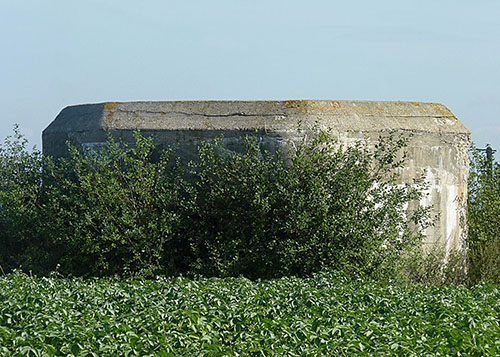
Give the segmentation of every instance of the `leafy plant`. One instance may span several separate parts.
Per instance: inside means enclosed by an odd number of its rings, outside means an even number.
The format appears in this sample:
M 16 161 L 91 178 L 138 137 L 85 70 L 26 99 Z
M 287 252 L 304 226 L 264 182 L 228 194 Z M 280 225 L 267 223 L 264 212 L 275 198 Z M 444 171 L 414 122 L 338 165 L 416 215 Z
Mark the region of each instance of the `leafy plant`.
M 470 151 L 471 157 L 470 164 L 469 187 L 469 237 L 471 242 L 487 241 L 500 238 L 500 226 L 497 224 L 500 219 L 500 165 L 491 157 L 483 156 L 473 145 Z
M 492 240 L 476 242 L 470 245 L 468 254 L 469 284 L 476 284 L 483 281 L 489 281 L 493 283 L 500 284 L 500 239 L 492 239 Z
M 46 213 L 61 223 L 60 232 L 55 239 L 50 240 L 58 247 L 60 271 L 80 275 L 109 275 L 113 274 L 150 276 L 158 273 L 173 274 L 179 271 L 179 251 L 183 243 L 174 240 L 173 232 L 179 220 L 177 209 L 182 198 L 180 189 L 182 182 L 174 166 L 170 161 L 170 150 L 163 151 L 157 160 L 153 160 L 154 148 L 151 138 L 145 138 L 136 133 L 134 146 L 129 148 L 116 142 L 111 138 L 101 150 L 94 152 L 80 152 L 74 147 L 70 147 L 71 159 L 58 161 L 47 171 L 45 195 L 47 204 Z
M 468 202 L 469 246 L 469 256 L 468 263 L 471 283 L 476 283 L 480 281 L 490 280 L 500 284 L 500 259 L 498 259 L 500 252 L 500 226 L 498 223 L 500 220 L 500 164 L 494 160 L 492 148 L 490 154 L 483 156 L 476 147 L 472 145 L 470 152 L 470 172 L 468 184 L 469 195 Z
M 295 150 L 289 150 L 285 159 L 280 152 L 272 153 L 260 150 L 258 138 L 247 137 L 240 154 L 225 149 L 221 142 L 214 144 L 204 143 L 200 149 L 200 160 L 192 164 L 191 174 L 195 177 L 194 193 L 191 197 L 193 210 L 187 213 L 190 223 L 187 233 L 196 259 L 192 267 L 199 273 L 219 276 L 276 277 L 286 275 L 307 275 L 325 268 L 372 276 L 385 277 L 397 275 L 397 261 L 422 241 L 421 228 L 430 223 L 428 208 L 419 206 L 418 201 L 422 197 L 424 185 L 421 181 L 404 185 L 398 184 L 398 170 L 404 163 L 402 152 L 408 138 L 395 139 L 391 136 L 381 139 L 372 153 L 360 145 L 341 147 L 329 133 L 319 132 L 311 140 L 302 142 Z M 412 212 L 406 209 L 410 201 L 416 208 Z
M 196 355 L 287 355 L 292 356 L 315 355 L 485 355 L 492 356 L 500 354 L 500 327 L 498 317 L 500 309 L 500 288 L 492 285 L 479 285 L 470 289 L 461 286 L 391 285 L 364 279 L 350 279 L 333 273 L 321 273 L 305 279 L 291 277 L 255 282 L 243 278 L 205 279 L 168 278 L 123 280 L 106 278 L 92 279 L 35 278 L 17 272 L 0 278 L 0 354 L 7 357 L 20 355 L 45 356 L 73 355 L 78 356 L 152 355 L 161 356 Z
M 41 154 L 35 147 L 31 152 L 27 146 L 27 141 L 20 132 L 19 127 L 15 125 L 13 135 L 7 137 L 0 147 L 0 267 L 6 271 L 30 263 L 36 265 L 38 254 L 36 247 L 37 237 L 32 234 L 38 229 L 38 219 L 40 211 L 40 197 L 42 185 L 42 173 L 43 159 Z
M 64 274 L 82 276 L 180 274 L 212 276 L 245 276 L 253 279 L 278 277 L 288 275 L 306 276 L 323 269 L 341 270 L 348 273 L 384 278 L 396 277 L 400 271 L 398 264 L 422 239 L 421 230 L 429 221 L 426 208 L 418 206 L 424 187 L 423 182 L 401 185 L 398 181 L 398 171 L 405 161 L 402 153 L 406 138 L 382 137 L 372 152 L 361 146 L 341 147 L 329 133 L 319 132 L 286 153 L 261 151 L 258 136 L 248 137 L 239 153 L 225 149 L 221 143 L 202 143 L 198 159 L 182 168 L 171 149 L 159 153 L 150 139 L 135 133 L 135 144 L 130 147 L 112 140 L 95 152 L 82 152 L 70 146 L 70 159 L 46 159 L 38 152 L 28 153 L 21 135 L 17 131 L 15 139 L 7 142 L 3 154 L 0 224 L 4 226 L 2 238 L 6 243 L 1 253 L 6 271 L 22 264 L 25 269 L 44 274 L 55 269 Z M 409 204 L 416 208 L 407 211 Z

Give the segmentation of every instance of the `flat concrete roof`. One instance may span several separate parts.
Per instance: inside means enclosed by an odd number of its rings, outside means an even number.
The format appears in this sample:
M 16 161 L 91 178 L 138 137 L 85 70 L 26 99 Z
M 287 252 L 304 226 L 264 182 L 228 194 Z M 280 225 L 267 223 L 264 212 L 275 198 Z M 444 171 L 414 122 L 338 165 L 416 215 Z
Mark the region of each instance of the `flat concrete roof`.
M 259 129 L 280 131 L 297 127 L 298 124 L 308 126 L 315 125 L 345 131 L 375 131 L 396 129 L 440 133 L 457 133 L 470 134 L 468 130 L 445 105 L 434 103 L 374 101 L 297 100 L 283 100 L 281 101 L 178 101 L 110 102 L 70 106 L 63 109 L 53 122 L 44 131 L 44 135 L 53 133 L 90 131 L 98 129 L 107 131 L 122 130 L 250 130 Z

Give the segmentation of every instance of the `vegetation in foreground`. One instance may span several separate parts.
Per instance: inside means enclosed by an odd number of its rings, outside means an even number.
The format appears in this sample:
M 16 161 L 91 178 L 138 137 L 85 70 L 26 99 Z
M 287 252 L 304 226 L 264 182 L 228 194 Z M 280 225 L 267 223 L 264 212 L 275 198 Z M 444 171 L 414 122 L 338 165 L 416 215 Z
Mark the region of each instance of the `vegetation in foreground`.
M 199 160 L 183 168 L 172 162 L 169 150 L 157 156 L 150 139 L 138 136 L 135 149 L 121 148 L 112 141 L 102 153 L 81 153 L 73 149 L 70 160 L 55 162 L 35 151 L 30 153 L 18 131 L 0 147 L 0 269 L 10 271 L 18 267 L 44 274 L 57 268 L 66 275 L 117 275 L 122 278 L 67 279 L 54 272 L 51 277 L 32 277 L 17 271 L 0 277 L 0 354 L 5 356 L 220 355 L 360 355 L 387 354 L 410 355 L 500 355 L 500 288 L 483 281 L 499 283 L 500 261 L 499 227 L 500 167 L 472 149 L 469 203 L 470 223 L 468 276 L 457 275 L 452 258 L 443 270 L 441 257 L 424 260 L 409 255 L 428 221 L 428 213 L 422 206 L 414 211 L 412 228 L 403 208 L 421 197 L 423 185 L 394 187 L 404 141 L 384 142 L 371 154 L 357 147 L 342 151 L 326 145 L 331 138 L 319 135 L 312 143 L 304 143 L 285 160 L 279 155 L 262 152 L 251 139 L 242 153 L 229 152 L 217 144 L 200 147 Z M 124 276 L 158 275 L 248 276 L 256 282 L 243 278 L 209 279 L 163 278 L 123 280 Z M 432 285 L 387 283 L 401 278 L 402 264 L 407 264 L 404 277 Z M 470 288 L 452 285 L 438 286 L 450 282 L 466 283 Z M 337 273 L 314 273 L 324 268 L 335 269 Z M 263 281 L 258 278 L 287 277 Z
M 474 145 L 471 149 L 470 172 L 468 186 L 469 193 L 468 200 L 468 220 L 469 234 L 468 241 L 469 245 L 468 264 L 469 273 L 468 278 L 469 284 L 487 280 L 500 284 L 500 164 L 494 160 L 494 149 L 486 148 L 486 155 L 482 154 Z
M 309 275 L 326 268 L 344 271 L 373 278 L 393 278 L 403 270 L 400 257 L 409 257 L 422 238 L 422 230 L 430 221 L 427 208 L 419 205 L 426 186 L 421 182 L 397 186 L 399 169 L 404 165 L 405 136 L 381 138 L 375 149 L 370 152 L 361 146 L 339 147 L 331 135 L 321 132 L 284 153 L 264 151 L 260 146 L 258 133 L 247 138 L 238 150 L 227 150 L 223 140 L 201 144 L 197 158 L 188 164 L 178 164 L 173 148 L 158 152 L 150 139 L 136 133 L 136 144 L 130 148 L 110 140 L 99 152 L 82 152 L 70 147 L 70 159 L 55 160 L 27 150 L 25 141 L 18 131 L 0 147 L 0 264 L 6 272 L 22 266 L 23 271 L 44 274 L 56 270 L 66 276 L 130 276 L 181 275 L 213 277 L 244 276 L 251 279 Z
M 221 141 L 200 146 L 197 160 L 187 165 L 177 165 L 174 149 L 158 152 L 150 139 L 137 135 L 133 149 L 111 141 L 98 152 L 81 153 L 72 147 L 70 159 L 55 161 L 27 148 L 27 142 L 16 127 L 0 147 L 0 267 L 5 273 L 17 269 L 43 275 L 55 270 L 67 276 L 137 275 L 244 276 L 254 279 L 287 276 L 306 276 L 325 268 L 376 279 L 398 279 L 437 283 L 463 283 L 470 286 L 486 281 L 500 284 L 500 167 L 494 159 L 492 148 L 486 156 L 471 146 L 468 206 L 468 236 L 467 276 L 463 270 L 463 252 L 448 256 L 448 265 L 442 270 L 444 255 L 439 251 L 423 260 L 415 251 L 426 225 L 431 224 L 428 210 L 415 204 L 422 196 L 424 184 L 418 181 L 414 186 L 394 187 L 398 170 L 404 163 L 405 138 L 382 140 L 373 153 L 360 147 L 340 148 L 331 145 L 332 139 L 327 133 L 322 133 L 285 154 L 264 152 L 259 146 L 258 135 L 249 138 L 239 152 L 227 150 Z M 407 220 L 405 206 L 416 207 L 412 219 Z
M 16 272 L 0 278 L 0 355 L 5 356 L 58 356 L 65 355 L 88 356 L 144 355 L 167 356 L 190 355 L 287 355 L 291 356 L 396 354 L 408 356 L 425 355 L 500 355 L 500 287 L 491 285 L 479 285 L 475 287 L 419 285 L 391 285 L 364 280 L 351 280 L 332 273 L 319 273 L 304 279 L 290 277 L 256 282 L 243 278 L 210 279 L 160 278 L 153 280 L 115 280 L 110 278 L 92 279 L 35 278 Z

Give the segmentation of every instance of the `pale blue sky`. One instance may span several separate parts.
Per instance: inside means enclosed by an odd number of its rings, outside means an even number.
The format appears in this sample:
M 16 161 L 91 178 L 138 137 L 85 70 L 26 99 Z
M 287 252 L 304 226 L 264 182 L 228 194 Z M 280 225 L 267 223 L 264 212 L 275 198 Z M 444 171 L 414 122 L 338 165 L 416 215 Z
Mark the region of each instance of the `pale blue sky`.
M 0 139 L 10 134 L 14 123 L 18 123 L 32 144 L 40 145 L 41 132 L 66 105 L 108 101 L 205 99 L 276 99 L 399 100 L 440 102 L 448 106 L 471 131 L 473 140 L 480 146 L 489 143 L 500 150 L 500 0 L 343 1 L 225 0 L 138 1 L 124 0 L 0 0 Z

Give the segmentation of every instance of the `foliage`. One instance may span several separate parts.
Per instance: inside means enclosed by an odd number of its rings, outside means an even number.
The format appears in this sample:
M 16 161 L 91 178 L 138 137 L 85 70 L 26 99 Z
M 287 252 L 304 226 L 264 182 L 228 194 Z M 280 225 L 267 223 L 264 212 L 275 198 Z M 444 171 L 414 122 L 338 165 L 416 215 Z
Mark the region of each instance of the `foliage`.
M 469 193 L 468 206 L 469 241 L 469 255 L 468 264 L 470 272 L 469 274 L 472 283 L 476 283 L 480 281 L 490 280 L 500 284 L 500 225 L 497 223 L 500 222 L 500 164 L 494 160 L 493 155 L 490 157 L 482 155 L 472 144 L 470 152 L 470 172 L 468 186 Z
M 71 158 L 56 161 L 42 156 L 38 151 L 30 152 L 26 149 L 26 142 L 16 129 L 14 138 L 7 138 L 1 152 L 0 183 L 0 264 L 5 271 L 21 266 L 26 270 L 42 273 L 57 269 L 64 274 L 83 275 L 139 274 L 148 276 L 157 273 L 173 274 L 181 262 L 173 262 L 180 248 L 172 240 L 172 232 L 178 219 L 176 210 L 179 206 L 179 190 L 176 185 L 182 185 L 176 178 L 176 166 L 168 163 L 170 151 L 164 151 L 154 163 L 151 159 L 154 147 L 149 139 L 137 135 L 134 148 L 121 147 L 111 139 L 100 151 L 82 153 L 70 146 Z
M 422 195 L 423 183 L 417 182 L 413 185 L 397 185 L 397 171 L 404 163 L 401 153 L 407 139 L 381 138 L 373 153 L 357 145 L 347 147 L 339 146 L 329 133 L 321 132 L 311 140 L 303 142 L 285 158 L 280 151 L 273 153 L 260 150 L 257 138 L 247 138 L 240 153 L 224 149 L 221 141 L 215 145 L 206 143 L 200 147 L 200 161 L 192 163 L 191 174 L 195 177 L 193 210 L 187 214 L 192 224 L 187 232 L 196 259 L 194 267 L 197 272 L 217 276 L 277 277 L 287 275 L 305 276 L 324 267 L 372 276 L 394 276 L 398 268 L 396 262 L 412 247 L 421 243 L 420 228 L 429 223 L 427 210 L 423 207 L 415 208 L 408 217 L 407 204 L 418 202 Z
M 51 242 L 57 246 L 55 250 L 59 252 L 58 260 L 61 272 L 79 275 L 106 275 L 117 274 L 126 275 L 135 274 L 150 276 L 159 273 L 175 274 L 178 267 L 174 261 L 179 252 L 179 247 L 173 239 L 173 232 L 179 219 L 177 212 L 181 200 L 179 188 L 182 184 L 177 173 L 177 169 L 170 161 L 170 150 L 163 151 L 157 160 L 151 160 L 155 150 L 150 138 L 145 138 L 135 133 L 136 142 L 134 148 L 122 147 L 111 138 L 100 151 L 80 153 L 75 147 L 70 147 L 71 158 L 60 161 L 47 169 L 45 189 L 46 201 L 45 213 L 59 221 L 57 240 L 52 237 Z
M 406 282 L 432 284 L 436 286 L 440 286 L 452 284 L 457 285 L 465 285 L 469 284 L 469 278 L 467 266 L 465 261 L 466 257 L 463 250 L 457 250 L 451 249 L 447 252 L 439 246 L 426 252 L 426 254 L 418 259 L 409 260 L 405 268 L 405 272 L 407 276 Z
M 500 225 L 497 224 L 500 220 L 500 165 L 499 163 L 480 154 L 476 148 L 472 145 L 471 152 L 469 183 L 469 236 L 471 242 L 488 241 L 495 239 L 500 239 Z
M 397 263 L 421 242 L 421 228 L 429 222 L 426 209 L 417 205 L 424 187 L 422 181 L 411 185 L 398 184 L 398 171 L 405 161 L 402 152 L 407 139 L 382 138 L 372 152 L 358 145 L 342 148 L 329 133 L 321 132 L 286 153 L 265 151 L 260 148 L 258 135 L 246 138 L 240 153 L 225 149 L 221 141 L 201 144 L 198 158 L 186 167 L 177 163 L 173 150 L 158 152 L 150 139 L 135 133 L 135 146 L 128 147 L 111 139 L 97 152 L 81 152 L 70 146 L 70 159 L 51 160 L 36 152 L 28 153 L 21 135 L 17 131 L 14 140 L 8 140 L 2 152 L 1 176 L 2 180 L 0 222 L 5 228 L 0 235 L 0 239 L 7 243 L 1 251 L 3 269 L 10 270 L 22 265 L 24 269 L 40 273 L 56 270 L 66 275 L 86 276 L 179 274 L 213 276 L 245 276 L 253 279 L 277 277 L 288 275 L 305 276 L 325 268 L 374 277 L 389 278 L 399 275 L 400 267 Z M 418 208 L 407 211 L 409 203 Z
M 453 286 L 439 287 L 428 285 L 393 286 L 366 280 L 349 279 L 330 273 L 316 274 L 308 279 L 288 278 L 255 282 L 242 278 L 188 280 L 184 278 L 147 280 L 88 279 L 34 278 L 17 272 L 0 278 L 0 355 L 59 356 L 64 355 L 87 356 L 145 355 L 166 356 L 189 355 L 287 355 L 291 356 L 314 355 L 500 355 L 500 329 L 498 315 L 500 308 L 500 288 L 492 285 L 480 285 L 471 289 Z
M 500 239 L 492 239 L 492 240 L 473 243 L 470 245 L 468 255 L 468 270 L 469 268 L 468 276 L 469 284 L 476 284 L 483 281 L 489 281 L 496 284 L 500 284 Z
M 13 135 L 6 138 L 4 144 L 0 146 L 0 267 L 7 270 L 22 265 L 30 260 L 33 262 L 37 255 L 37 250 L 33 244 L 33 232 L 37 231 L 39 218 L 43 160 L 40 152 L 34 148 L 31 152 L 27 147 L 27 141 L 20 132 L 19 127 L 15 126 Z

